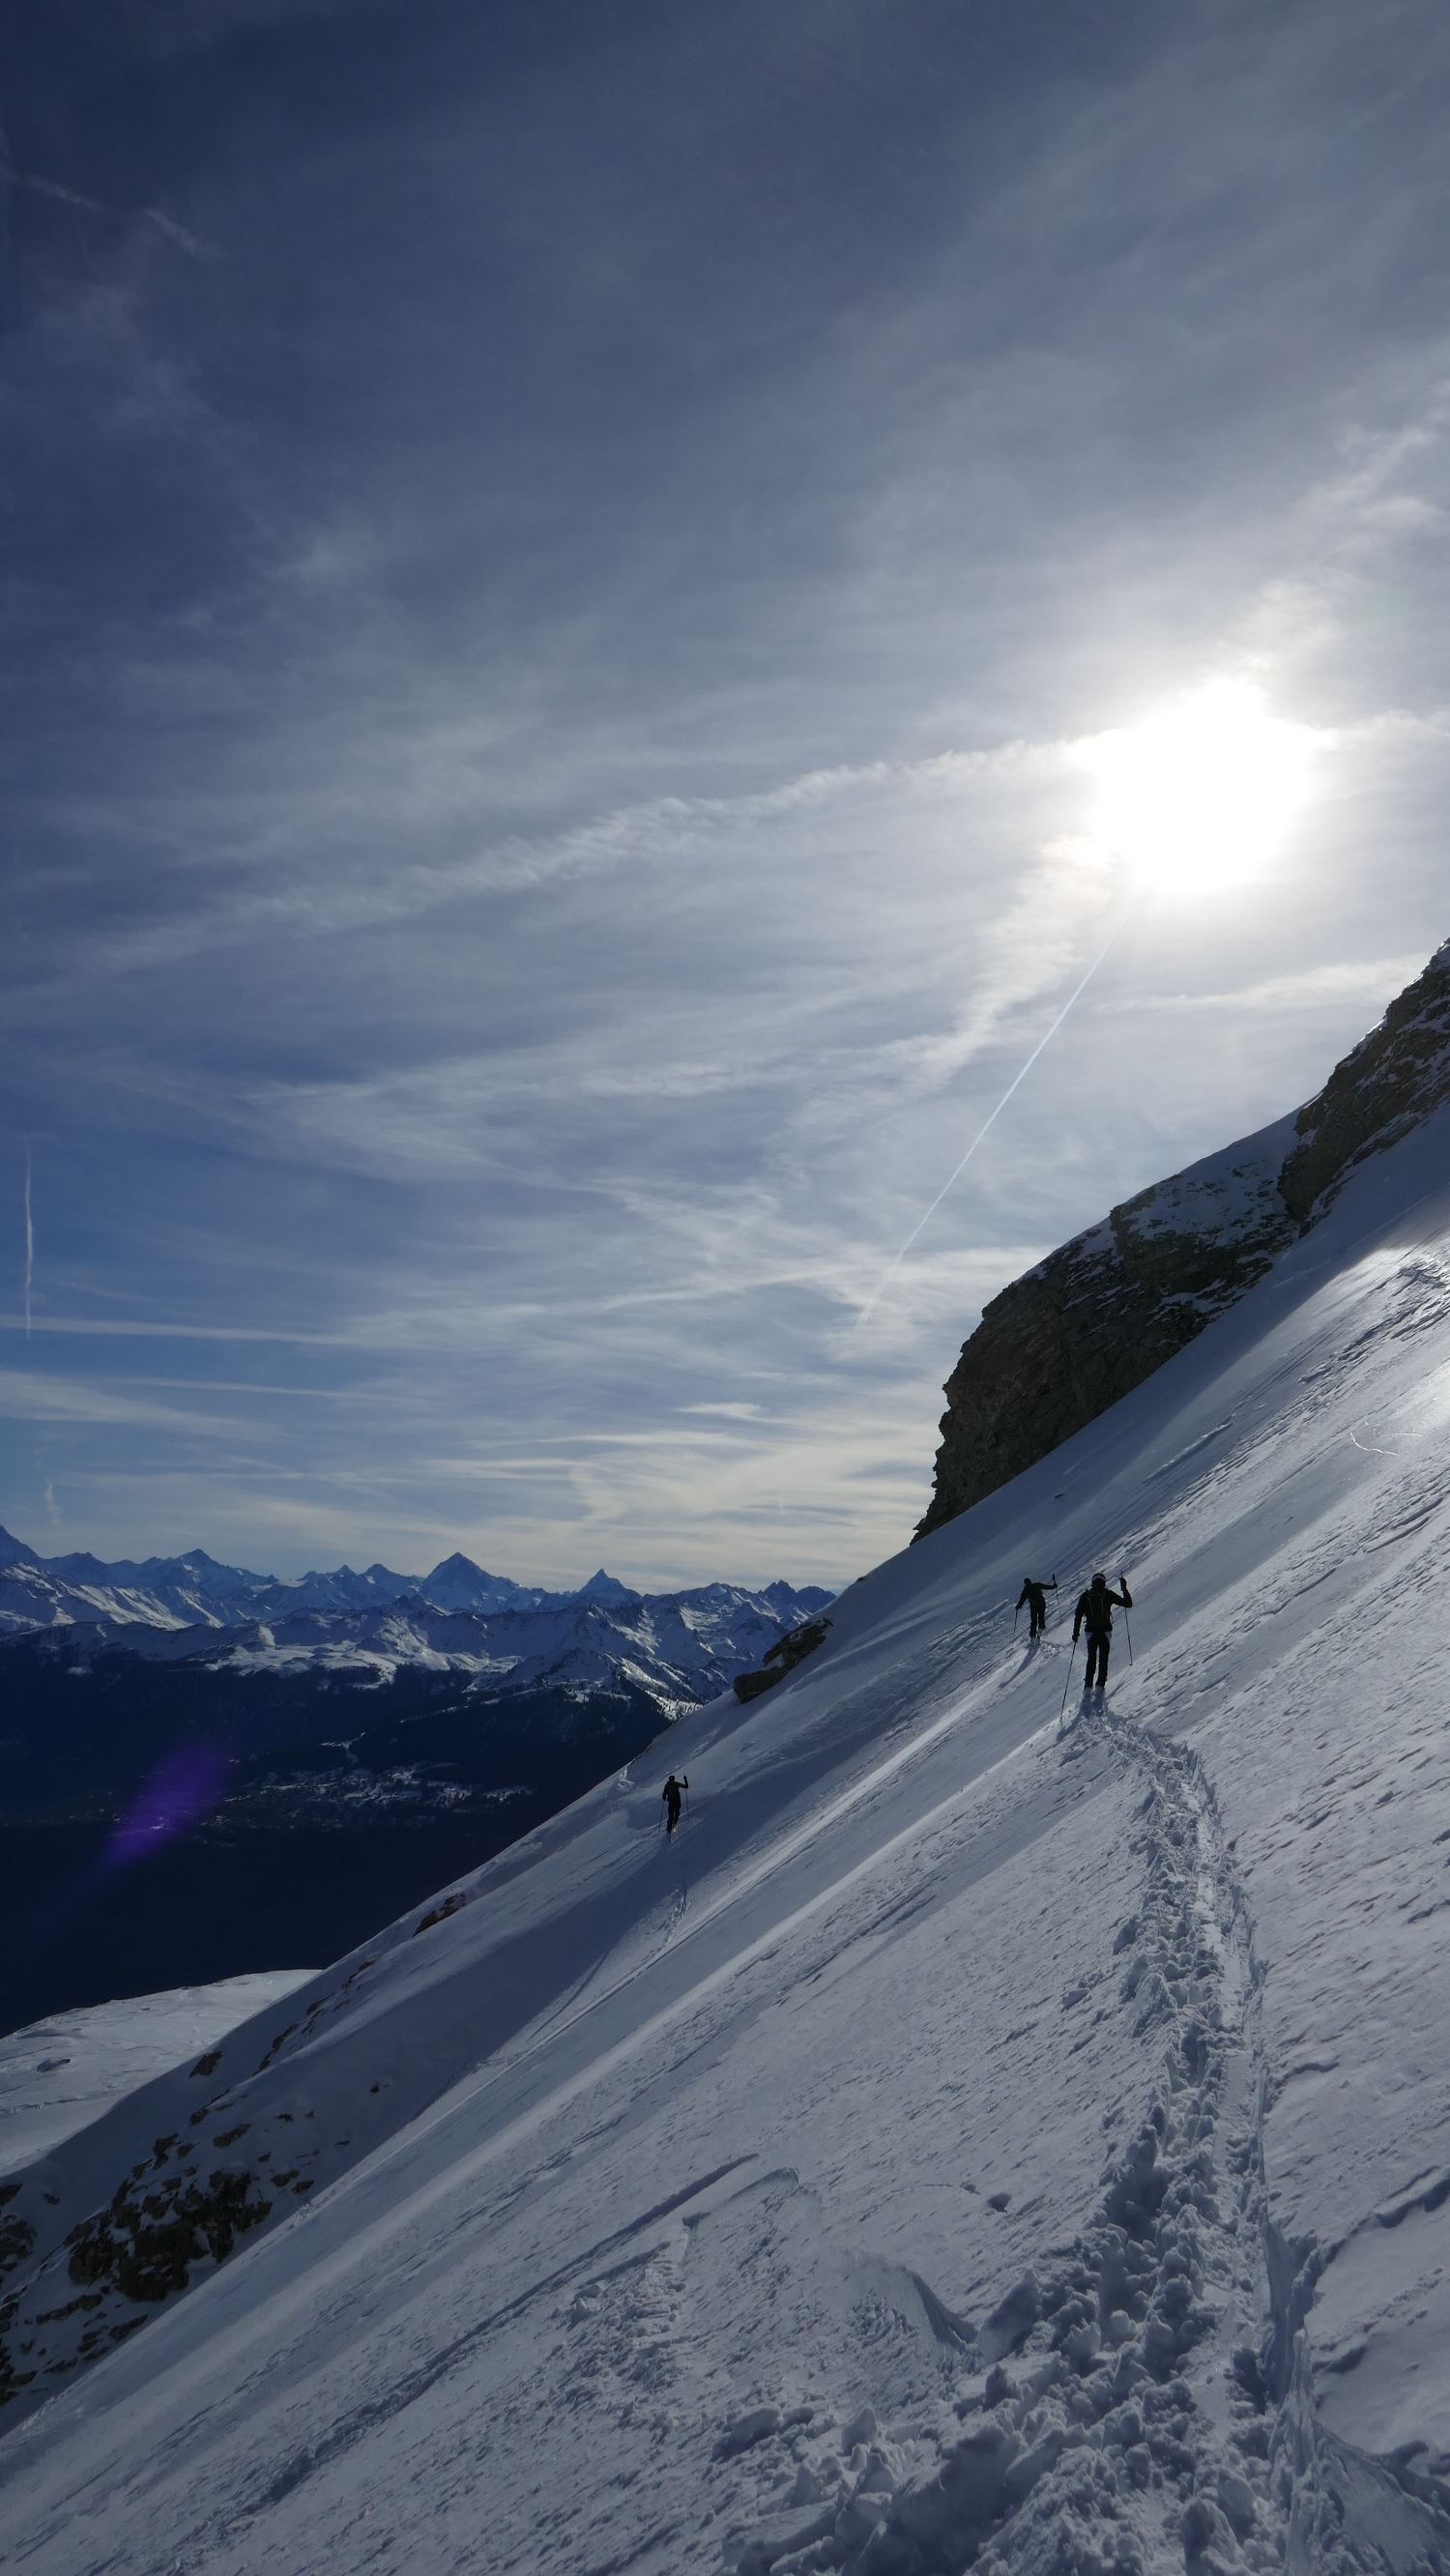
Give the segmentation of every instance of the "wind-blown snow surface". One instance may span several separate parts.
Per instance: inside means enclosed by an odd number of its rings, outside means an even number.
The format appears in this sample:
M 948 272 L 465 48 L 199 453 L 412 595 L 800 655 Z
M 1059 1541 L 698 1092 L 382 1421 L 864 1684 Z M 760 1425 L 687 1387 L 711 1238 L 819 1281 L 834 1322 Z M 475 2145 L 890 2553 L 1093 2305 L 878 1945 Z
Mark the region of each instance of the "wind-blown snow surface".
M 1327 1220 L 1190 1349 L 1050 1458 L 846 1595 L 822 1651 L 764 1701 L 713 1703 L 670 1732 L 668 1760 L 689 1772 L 693 1814 L 673 1847 L 656 1841 L 661 1762 L 607 1784 L 475 1876 L 450 1918 L 409 1917 L 180 2076 L 161 2079 L 55 2153 L 4 2213 L 38 2231 L 7 2340 L 27 2385 L 0 2453 L 11 2563 L 44 2570 L 691 2570 L 1078 2570 L 1437 2564 L 1450 2558 L 1450 1979 L 1450 1752 L 1445 1733 L 1450 1390 L 1450 1114 L 1444 1111 L 1354 1179 Z M 1011 1604 L 1025 1569 L 1076 1585 L 1098 1564 L 1131 1572 L 1134 1663 L 1120 1629 L 1109 1701 L 1058 1738 L 1066 1655 L 1012 1642 Z M 160 2310 L 126 2302 L 120 2281 L 186 2209 L 187 2195 L 257 2217 L 239 2250 Z M 64 2376 L 83 2335 L 97 2347 L 153 2317 L 92 2372 Z

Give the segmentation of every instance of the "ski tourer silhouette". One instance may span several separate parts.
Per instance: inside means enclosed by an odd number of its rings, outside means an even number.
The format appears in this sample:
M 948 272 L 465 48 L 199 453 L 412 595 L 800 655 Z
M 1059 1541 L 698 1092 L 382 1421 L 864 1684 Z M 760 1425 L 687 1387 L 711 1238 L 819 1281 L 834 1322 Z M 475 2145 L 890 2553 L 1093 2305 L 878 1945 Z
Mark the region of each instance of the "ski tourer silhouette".
M 1084 1624 L 1089 1634 L 1085 1692 L 1105 1688 L 1112 1640 L 1112 1608 L 1114 1604 L 1128 1610 L 1134 1605 L 1124 1577 L 1120 1579 L 1120 1589 L 1115 1591 L 1109 1586 L 1104 1572 L 1097 1572 L 1078 1600 L 1074 1616 L 1073 1643 L 1075 1647 Z
M 661 1794 L 667 1817 L 667 1837 L 672 1839 L 680 1818 L 682 1793 L 688 1793 L 688 1776 L 683 1774 L 679 1779 L 671 1772 Z
M 1057 1577 L 1041 1580 L 1026 1576 L 1014 1612 L 1014 1623 L 1023 1605 L 1028 1606 L 1030 1612 L 1029 1643 L 1045 1632 L 1047 1616 L 1046 1589 L 1057 1589 Z

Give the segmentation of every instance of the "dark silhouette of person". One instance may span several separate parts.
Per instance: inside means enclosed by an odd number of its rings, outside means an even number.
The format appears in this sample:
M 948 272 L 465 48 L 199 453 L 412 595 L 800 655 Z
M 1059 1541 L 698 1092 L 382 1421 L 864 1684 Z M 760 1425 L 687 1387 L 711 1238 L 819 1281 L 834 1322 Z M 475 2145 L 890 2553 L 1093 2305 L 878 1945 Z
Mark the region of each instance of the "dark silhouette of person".
M 1117 1591 L 1108 1586 L 1105 1575 L 1098 1571 L 1077 1602 L 1074 1620 L 1073 1641 L 1075 1647 L 1082 1627 L 1086 1625 L 1088 1633 L 1088 1652 L 1085 1691 L 1105 1688 L 1112 1638 L 1112 1605 L 1132 1608 L 1132 1598 L 1124 1579 L 1120 1577 L 1121 1589 Z
M 1057 1589 L 1057 1578 L 1041 1581 L 1026 1576 L 1015 1608 L 1018 1613 L 1025 1603 L 1030 1608 L 1029 1643 L 1045 1632 L 1046 1622 L 1046 1588 Z
M 667 1837 L 672 1838 L 680 1819 L 682 1792 L 689 1788 L 687 1775 L 678 1779 L 671 1773 L 662 1792 L 662 1798 L 667 1810 Z

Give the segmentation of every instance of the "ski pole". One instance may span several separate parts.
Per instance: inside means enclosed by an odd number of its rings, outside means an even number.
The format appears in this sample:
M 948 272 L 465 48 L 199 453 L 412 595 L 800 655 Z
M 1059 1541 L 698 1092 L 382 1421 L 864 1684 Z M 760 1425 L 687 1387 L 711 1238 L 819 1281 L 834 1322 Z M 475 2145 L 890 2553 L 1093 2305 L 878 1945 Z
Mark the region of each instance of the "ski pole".
M 687 1822 L 690 1816 L 689 1783 L 686 1777 L 683 1783 L 685 1798 L 685 1810 Z
M 1018 1619 L 1020 1612 L 1020 1600 L 1014 1609 L 1014 1626 L 1013 1635 L 1015 1643 L 1015 1637 Z
M 1125 1603 L 1124 1612 L 1125 1630 L 1129 1647 L 1130 1668 L 1133 1662 L 1133 1654 L 1130 1623 L 1128 1611 Z M 1120 1573 L 1120 1583 L 1125 1593 L 1127 1589 L 1126 1577 Z
M 1067 1678 L 1065 1682 L 1063 1697 L 1060 1709 L 1060 1721 L 1065 1709 L 1066 1700 L 1073 1675 L 1073 1666 L 1075 1658 L 1075 1641 L 1070 1659 Z

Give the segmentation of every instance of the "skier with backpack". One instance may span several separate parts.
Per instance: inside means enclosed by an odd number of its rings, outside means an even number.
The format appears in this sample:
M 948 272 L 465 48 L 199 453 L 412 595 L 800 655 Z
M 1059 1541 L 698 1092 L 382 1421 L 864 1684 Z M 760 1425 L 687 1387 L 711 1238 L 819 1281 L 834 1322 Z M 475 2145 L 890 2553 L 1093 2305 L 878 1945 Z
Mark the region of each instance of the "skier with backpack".
M 1057 1578 L 1052 1578 L 1042 1581 L 1026 1576 L 1014 1612 L 1014 1624 L 1022 1606 L 1027 1605 L 1030 1611 L 1029 1644 L 1045 1633 L 1047 1608 L 1045 1596 L 1047 1588 L 1057 1589 Z
M 1105 1689 L 1113 1629 L 1112 1608 L 1114 1604 L 1128 1610 L 1134 1605 L 1125 1578 L 1120 1577 L 1120 1589 L 1116 1592 L 1109 1586 L 1104 1573 L 1097 1571 L 1077 1602 L 1074 1619 L 1073 1642 L 1075 1648 L 1081 1630 L 1085 1624 L 1088 1634 L 1088 1654 L 1084 1693 Z

